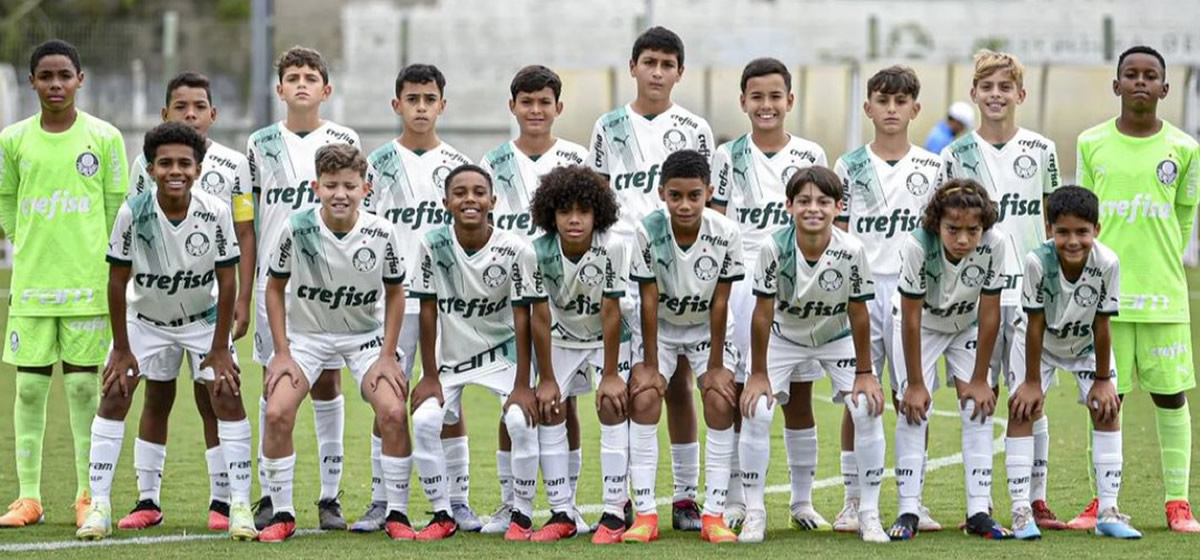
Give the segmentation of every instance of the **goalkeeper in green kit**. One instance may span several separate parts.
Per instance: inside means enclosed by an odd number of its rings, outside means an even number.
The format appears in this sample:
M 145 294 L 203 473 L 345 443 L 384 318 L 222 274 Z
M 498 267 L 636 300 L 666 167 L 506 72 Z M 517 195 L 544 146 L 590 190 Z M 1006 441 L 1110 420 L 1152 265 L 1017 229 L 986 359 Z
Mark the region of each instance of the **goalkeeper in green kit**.
M 28 80 L 40 99 L 41 112 L 0 131 L 0 225 L 14 246 L 14 254 L 3 361 L 16 366 L 14 424 L 19 497 L 0 518 L 0 527 L 22 527 L 42 521 L 41 486 L 42 447 L 52 368 L 61 361 L 74 445 L 77 485 L 75 508 L 77 527 L 90 506 L 88 470 L 91 425 L 99 401 L 97 367 L 104 363 L 110 341 L 107 301 L 108 266 L 105 261 L 110 229 L 127 190 L 125 171 L 127 167 L 122 136 L 114 126 L 75 108 L 75 93 L 84 81 L 77 49 L 68 43 L 53 39 L 33 49 Z

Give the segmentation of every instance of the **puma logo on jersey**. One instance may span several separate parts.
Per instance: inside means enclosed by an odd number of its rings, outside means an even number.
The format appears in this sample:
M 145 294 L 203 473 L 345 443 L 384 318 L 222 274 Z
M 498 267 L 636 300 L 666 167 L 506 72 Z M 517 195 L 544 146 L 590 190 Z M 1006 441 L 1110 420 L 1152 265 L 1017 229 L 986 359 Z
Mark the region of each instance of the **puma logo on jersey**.
M 628 150 L 628 146 L 627 142 L 629 137 L 629 135 L 619 137 L 614 135 L 611 138 L 613 144 L 620 144 L 623 149 Z
M 973 175 L 978 175 L 978 168 L 981 162 L 977 162 L 973 165 L 968 163 L 962 162 L 961 165 L 964 168 L 970 171 Z
M 315 261 L 319 255 L 319 253 L 315 251 L 310 251 L 308 247 L 301 247 L 300 251 L 307 259 L 310 265 L 315 263 Z

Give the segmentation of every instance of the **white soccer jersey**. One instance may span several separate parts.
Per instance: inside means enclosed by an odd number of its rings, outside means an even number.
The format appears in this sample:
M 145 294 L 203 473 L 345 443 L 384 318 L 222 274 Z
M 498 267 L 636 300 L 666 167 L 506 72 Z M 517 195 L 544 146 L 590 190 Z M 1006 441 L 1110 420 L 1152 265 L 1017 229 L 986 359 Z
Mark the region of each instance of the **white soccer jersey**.
M 844 209 L 838 219 L 847 222 L 848 230 L 859 238 L 867 249 L 872 271 L 877 275 L 897 275 L 900 271 L 899 249 L 906 235 L 919 227 L 923 208 L 937 187 L 942 164 L 937 156 L 915 145 L 911 146 L 909 152 L 893 165 L 875 155 L 867 144 L 840 157 L 835 164 L 834 170 L 844 183 Z
M 231 208 L 235 198 L 248 193 L 251 185 L 249 161 L 245 155 L 214 141 L 209 141 L 201 167 L 201 174 L 194 186 L 226 202 Z M 147 171 L 147 161 L 144 154 L 139 153 L 132 164 L 130 182 L 132 195 L 148 190 L 154 190 L 156 184 Z
M 533 243 L 539 270 L 549 299 L 552 318 L 551 332 L 554 345 L 572 348 L 603 348 L 603 326 L 600 313 L 602 298 L 624 298 L 628 279 L 628 264 L 626 243 L 621 237 L 605 233 L 594 234 L 591 248 L 575 262 L 563 255 L 558 234 L 548 233 L 535 239 Z
M 319 206 L 319 200 L 310 183 L 316 179 L 315 158 L 316 152 L 325 145 L 333 143 L 345 143 L 358 148 L 360 144 L 358 136 L 353 130 L 326 120 L 322 125 L 302 137 L 287 129 L 281 121 L 259 130 L 249 137 L 247 151 L 252 189 L 257 196 L 258 212 L 258 232 L 261 239 L 267 240 L 266 248 L 273 248 L 290 216 L 305 209 Z M 260 250 L 258 254 L 257 272 L 259 289 L 265 289 L 271 250 Z
M 688 249 L 681 248 L 675 240 L 667 210 L 659 209 L 652 212 L 641 221 L 636 233 L 637 251 L 631 258 L 631 278 L 638 283 L 656 282 L 659 290 L 658 319 L 677 326 L 703 325 L 710 322 L 710 304 L 718 282 L 736 282 L 744 278 L 744 262 L 740 228 L 736 223 L 716 211 L 705 208 L 702 215 L 700 230 L 695 242 Z
M 485 246 L 472 253 L 466 252 L 458 242 L 450 226 L 441 226 L 422 237 L 418 249 L 418 270 L 412 281 L 412 295 L 417 298 L 437 300 L 440 343 L 438 364 L 440 374 L 475 373 L 505 369 L 516 363 L 515 333 L 512 306 L 545 300 L 546 296 L 532 247 L 511 232 L 495 228 Z
M 671 153 L 685 149 L 698 150 L 705 158 L 710 158 L 714 143 L 711 129 L 707 121 L 674 103 L 665 113 L 648 118 L 633 111 L 629 104 L 601 116 L 594 125 L 587 164 L 597 172 L 608 175 L 621 209 L 620 221 L 612 229 L 616 233 L 631 239 L 641 219 L 662 204 L 657 189 L 660 185 L 660 166 Z
M 385 300 L 385 284 L 403 284 L 406 271 L 404 259 L 399 249 L 394 229 L 381 218 L 361 211 L 353 228 L 341 237 L 331 231 L 320 217 L 318 208 L 311 208 L 295 214 L 288 220 L 270 252 L 270 275 L 279 278 L 287 278 L 292 296 L 287 309 L 287 327 L 289 331 L 316 333 L 363 333 L 375 330 L 382 326 L 383 314 L 379 312 Z
M 746 134 L 717 148 L 713 158 L 711 184 L 714 189 L 712 203 L 726 206 L 726 215 L 741 225 L 745 255 L 748 260 L 757 259 L 760 246 L 767 243 L 773 230 L 793 222 L 786 208 L 786 184 L 798 170 L 811 166 L 828 166 L 824 150 L 818 144 L 793 135 L 784 149 L 770 155 L 765 154 L 751 139 L 750 134 Z
M 850 234 L 834 227 L 830 243 L 818 261 L 809 264 L 797 246 L 795 225 L 776 230 L 762 247 L 754 275 L 754 294 L 760 297 L 772 297 L 775 305 L 775 314 L 772 333 L 798 345 L 809 347 L 817 347 L 851 335 L 848 311 L 849 302 L 864 302 L 874 298 L 874 286 L 865 249 L 860 241 Z
M 526 155 L 510 141 L 487 153 L 479 164 L 491 175 L 497 202 L 491 213 L 496 227 L 514 232 L 527 241 L 532 241 L 538 232 L 529 212 L 532 197 L 539 185 L 540 177 L 559 166 L 582 165 L 587 157 L 587 150 L 581 146 L 563 139 L 558 139 L 550 150 L 534 159 Z
M 236 265 L 240 252 L 233 226 L 231 210 L 226 202 L 201 191 L 193 190 L 186 218 L 176 225 L 166 218 L 160 207 L 154 190 L 147 190 L 128 199 L 119 209 L 110 240 L 107 262 L 132 267 L 132 286 L 128 303 L 133 312 L 157 324 L 178 326 L 202 319 L 215 320 L 217 297 L 215 268 Z
M 1044 220 L 1043 199 L 1060 185 L 1055 143 L 1038 133 L 1021 128 L 1011 140 L 999 148 L 988 143 L 975 132 L 963 135 L 941 151 L 944 178 L 969 178 L 978 181 L 998 205 L 999 216 L 995 227 L 1010 244 L 1004 268 L 1004 290 L 1001 297 L 1002 305 L 1015 306 L 1021 302 L 1023 268 L 1022 257 L 1046 241 L 1046 226 Z
M 898 310 L 901 296 L 923 298 L 922 327 L 933 331 L 951 334 L 960 332 L 977 321 L 979 294 L 999 294 L 1003 287 L 1002 268 L 1008 245 L 1001 234 L 994 229 L 984 232 L 977 248 L 955 264 L 946 258 L 940 238 L 919 227 L 904 240 L 900 250 L 901 270 L 898 281 L 898 290 L 892 301 Z
M 1022 295 L 1022 305 L 1027 313 L 1044 313 L 1046 329 L 1043 341 L 1043 351 L 1057 357 L 1067 359 L 1082 357 L 1094 352 L 1094 334 L 1092 330 L 1095 314 L 1117 315 L 1119 308 L 1119 262 L 1115 252 L 1095 240 L 1080 277 L 1071 282 L 1062 274 L 1059 261 L 1052 241 L 1047 241 L 1025 257 L 1024 271 L 1026 278 Z

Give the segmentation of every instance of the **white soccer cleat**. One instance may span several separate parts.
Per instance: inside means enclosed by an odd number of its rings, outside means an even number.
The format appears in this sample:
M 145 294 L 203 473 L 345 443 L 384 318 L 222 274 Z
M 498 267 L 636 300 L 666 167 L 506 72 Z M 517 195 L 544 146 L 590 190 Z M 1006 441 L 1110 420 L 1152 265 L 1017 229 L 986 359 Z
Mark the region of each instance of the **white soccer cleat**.
M 504 534 L 508 529 L 511 518 L 512 505 L 500 504 L 480 530 L 481 534 L 500 535 Z
M 252 541 L 257 538 L 258 532 L 255 527 L 253 513 L 249 503 L 235 503 L 231 505 L 229 521 L 229 532 L 230 536 L 233 540 L 244 541 Z
M 935 532 L 940 531 L 944 528 L 937 520 L 933 519 L 930 511 L 923 503 L 919 507 L 919 519 L 918 530 L 921 532 Z
M 572 515 L 576 524 L 576 534 L 587 534 L 591 532 L 591 528 L 578 506 L 573 507 Z
M 858 532 L 862 541 L 870 543 L 886 543 L 890 542 L 890 537 L 883 528 L 877 511 L 858 512 L 858 523 L 859 527 Z
M 735 532 L 740 532 L 747 515 L 746 505 L 738 503 L 739 504 L 727 504 L 723 516 L 727 527 Z
M 741 530 L 738 537 L 738 542 L 745 543 L 760 543 L 765 539 L 766 519 L 766 515 L 764 511 L 747 511 L 741 526 Z
M 791 505 L 791 517 L 790 524 L 792 528 L 805 531 L 826 531 L 831 529 L 831 525 L 808 503 L 797 503 Z
M 77 538 L 83 540 L 102 540 L 111 534 L 111 506 L 106 503 L 93 503 L 83 523 L 76 533 Z
M 857 533 L 860 527 L 859 510 L 860 502 L 858 498 L 849 498 L 846 502 L 842 510 L 837 514 L 833 527 L 833 531 L 844 533 Z

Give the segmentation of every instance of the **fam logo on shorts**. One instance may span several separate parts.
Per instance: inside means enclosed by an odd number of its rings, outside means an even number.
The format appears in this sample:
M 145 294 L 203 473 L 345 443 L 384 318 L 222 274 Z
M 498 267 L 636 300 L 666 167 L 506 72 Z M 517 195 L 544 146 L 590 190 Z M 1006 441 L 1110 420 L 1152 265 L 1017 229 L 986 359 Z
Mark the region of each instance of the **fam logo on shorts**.
M 1178 176 L 1178 165 L 1172 159 L 1167 159 L 1162 161 L 1157 165 L 1156 174 L 1159 181 L 1164 185 L 1169 185 L 1175 182 Z
M 818 276 L 818 283 L 820 287 L 827 291 L 835 291 L 841 288 L 843 284 L 843 276 L 840 271 L 833 269 L 827 269 Z
M 185 239 L 185 249 L 188 254 L 194 257 L 199 257 L 207 253 L 210 247 L 210 241 L 206 234 L 202 232 L 194 232 Z
M 985 276 L 985 271 L 980 265 L 971 264 L 963 269 L 960 278 L 964 285 L 970 288 L 976 288 L 982 286 Z
M 486 286 L 490 288 L 495 288 L 501 285 L 507 278 L 507 273 L 504 267 L 498 264 L 492 264 L 485 269 L 482 276 L 482 279 Z
M 1076 304 L 1084 308 L 1095 307 L 1099 300 L 1099 291 L 1094 287 L 1086 283 L 1075 288 L 1073 295 L 1074 300 Z
M 686 147 L 686 137 L 684 133 L 677 129 L 670 129 L 663 135 L 663 143 L 667 150 L 673 153 Z
M 1019 178 L 1026 179 L 1032 178 L 1036 174 L 1038 167 L 1036 160 L 1027 154 L 1023 154 L 1016 158 L 1013 164 L 1013 168 L 1014 172 Z
M 580 281 L 585 285 L 589 287 L 595 287 L 599 285 L 603 279 L 603 272 L 600 267 L 593 263 L 587 263 L 580 269 L 579 276 Z
M 930 190 L 930 182 L 924 175 L 918 172 L 913 172 L 908 175 L 906 182 L 907 189 L 915 196 L 923 196 Z
M 204 192 L 215 195 L 219 194 L 223 189 L 225 181 L 224 177 L 218 171 L 210 171 L 205 173 L 201 179 L 201 187 Z
M 85 151 L 78 156 L 76 162 L 76 168 L 79 173 L 85 177 L 91 177 L 95 175 L 99 168 L 100 163 L 98 157 L 93 153 L 89 151 Z
M 360 272 L 368 272 L 375 268 L 377 261 L 376 255 L 373 250 L 367 247 L 362 247 L 355 252 L 352 258 L 352 264 L 355 269 Z
M 700 280 L 705 282 L 710 281 L 716 278 L 718 273 L 718 267 L 716 259 L 708 255 L 702 255 L 695 263 L 693 267 L 695 276 Z
M 431 176 L 434 183 L 438 188 L 444 188 L 446 179 L 451 172 L 451 168 L 442 164 L 434 169 Z
M 794 175 L 800 170 L 800 167 L 792 165 L 787 167 L 781 174 L 781 181 L 785 186 Z

